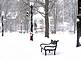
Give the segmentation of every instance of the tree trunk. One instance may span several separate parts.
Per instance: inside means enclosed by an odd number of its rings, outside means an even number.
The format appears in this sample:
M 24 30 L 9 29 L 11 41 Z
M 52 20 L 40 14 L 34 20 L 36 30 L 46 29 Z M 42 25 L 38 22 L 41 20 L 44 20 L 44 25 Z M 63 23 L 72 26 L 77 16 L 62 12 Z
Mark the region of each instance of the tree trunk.
M 49 39 L 49 20 L 48 15 L 48 11 L 49 7 L 48 9 L 49 1 L 50 0 L 45 0 L 45 37 L 48 37 Z
M 79 47 L 80 45 L 79 39 L 81 36 L 81 21 L 80 21 L 78 22 L 77 23 L 77 43 L 76 47 Z
M 75 12 L 74 10 L 74 17 L 73 15 L 74 19 L 73 18 L 74 22 L 74 34 L 75 34 L 77 23 L 76 25 L 77 21 L 76 23 L 77 16 L 76 13 L 77 15 L 77 6 L 74 6 L 77 5 L 76 1 L 75 1 L 75 5 L 73 3 L 74 8 Z
M 56 30 L 57 20 L 57 10 L 56 5 L 55 3 L 54 12 L 54 34 L 56 34 Z
M 3 15 L 1 19 L 2 23 L 2 36 L 4 36 L 4 28 L 3 19 Z

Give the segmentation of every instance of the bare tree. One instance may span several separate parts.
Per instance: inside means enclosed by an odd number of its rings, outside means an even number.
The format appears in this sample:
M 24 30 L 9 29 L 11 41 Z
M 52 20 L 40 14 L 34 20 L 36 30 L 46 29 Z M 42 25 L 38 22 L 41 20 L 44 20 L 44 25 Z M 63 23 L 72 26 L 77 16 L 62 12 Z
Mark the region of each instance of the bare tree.
M 48 9 L 49 4 L 49 0 L 45 0 L 45 37 L 48 37 L 49 39 L 49 22 L 48 13 L 49 7 Z

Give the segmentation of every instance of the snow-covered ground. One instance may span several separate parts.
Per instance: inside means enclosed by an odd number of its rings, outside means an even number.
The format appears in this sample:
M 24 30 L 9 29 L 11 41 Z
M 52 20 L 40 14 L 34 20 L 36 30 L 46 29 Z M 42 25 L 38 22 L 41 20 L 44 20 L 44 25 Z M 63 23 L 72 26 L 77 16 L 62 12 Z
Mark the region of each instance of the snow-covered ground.
M 10 32 L 6 33 L 5 32 L 4 37 L 1 36 L 1 32 L 0 35 L 0 61 L 80 61 L 81 59 L 81 47 L 76 48 L 76 34 L 66 32 L 62 33 L 63 32 L 57 32 L 57 33 L 56 35 L 50 34 L 50 38 L 48 38 L 44 37 L 44 34 L 38 33 L 34 34 L 34 40 L 32 41 L 30 41 L 30 34 L 28 33 L 24 33 L 26 34 L 22 33 L 22 34 L 17 32 L 9 33 Z M 44 50 L 41 54 L 40 48 L 40 44 L 43 43 L 49 43 L 51 39 L 57 40 L 57 39 L 59 40 L 56 52 L 56 55 L 53 55 L 52 52 L 46 56 L 44 54 Z

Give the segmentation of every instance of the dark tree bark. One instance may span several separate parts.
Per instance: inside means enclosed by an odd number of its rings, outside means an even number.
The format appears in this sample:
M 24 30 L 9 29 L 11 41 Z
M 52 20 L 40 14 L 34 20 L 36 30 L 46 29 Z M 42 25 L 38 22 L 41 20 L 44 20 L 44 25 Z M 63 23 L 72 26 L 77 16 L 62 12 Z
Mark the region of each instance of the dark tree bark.
M 2 36 L 4 36 L 4 28 L 3 19 L 3 15 L 1 19 L 2 23 Z
M 49 7 L 48 9 L 49 1 L 50 0 L 45 0 L 45 37 L 48 37 L 49 39 L 49 20 L 48 15 L 48 11 Z
M 78 22 L 77 23 L 77 43 L 76 47 L 79 47 L 80 45 L 79 39 L 81 36 L 81 21 L 80 21 Z

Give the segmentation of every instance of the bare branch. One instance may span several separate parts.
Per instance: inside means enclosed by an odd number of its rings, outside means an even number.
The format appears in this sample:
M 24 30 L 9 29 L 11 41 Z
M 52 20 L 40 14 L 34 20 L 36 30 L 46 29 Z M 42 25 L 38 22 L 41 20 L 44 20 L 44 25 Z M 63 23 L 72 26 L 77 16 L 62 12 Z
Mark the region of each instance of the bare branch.
M 37 3 L 40 4 L 43 8 L 45 5 L 46 4 L 40 1 L 36 1 L 33 3 Z
M 39 13 L 44 17 L 45 17 L 45 14 L 37 10 L 34 11 L 37 11 Z
M 53 7 L 54 7 L 56 1 L 51 1 L 49 2 L 53 5 L 52 6 L 48 8 L 50 9 L 48 13 L 50 13 L 51 12 Z
M 37 11 L 39 13 L 44 17 L 46 16 L 44 16 L 45 14 L 44 13 L 37 10 L 37 7 L 39 7 L 38 5 L 36 8 L 34 4 L 33 9 L 33 10 Z M 30 7 L 28 3 L 27 3 L 22 0 L 22 1 L 25 5 Z M 44 5 L 44 3 L 37 1 L 36 2 L 42 5 Z M 26 8 L 21 11 L 28 9 Z
M 30 7 L 30 5 L 22 0 L 22 1 L 25 5 Z

